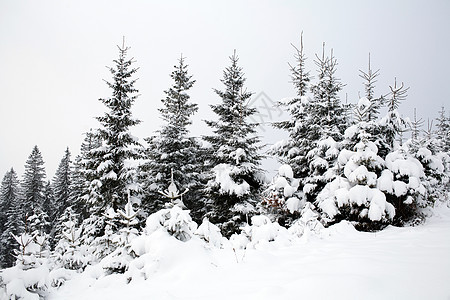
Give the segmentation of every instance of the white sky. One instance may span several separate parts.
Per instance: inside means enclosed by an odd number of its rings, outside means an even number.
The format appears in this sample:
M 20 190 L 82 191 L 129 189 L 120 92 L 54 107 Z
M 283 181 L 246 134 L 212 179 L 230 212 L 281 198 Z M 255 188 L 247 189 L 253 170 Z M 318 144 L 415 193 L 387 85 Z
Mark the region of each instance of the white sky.
M 338 75 L 346 85 L 342 97 L 347 93 L 349 102 L 355 103 L 363 89 L 358 69 L 366 70 L 368 53 L 371 52 L 373 69 L 381 69 L 376 94 L 386 94 L 395 77 L 410 87 L 408 100 L 399 108 L 403 115 L 412 117 L 414 106 L 422 118 L 435 118 L 441 106 L 449 110 L 447 90 L 450 66 L 450 1 L 185 1 L 45 1 L 26 1 L 0 0 L 0 177 L 12 166 L 22 176 L 24 165 L 34 145 L 38 144 L 46 163 L 47 177 L 51 180 L 67 145 L 74 156 L 78 154 L 83 132 L 99 126 L 94 117 L 102 115 L 105 109 L 97 99 L 109 97 L 111 93 L 103 81 L 111 78 L 106 66 L 113 66 L 112 60 L 117 57 L 117 47 L 124 35 L 139 68 L 137 87 L 141 94 L 133 109 L 135 116 L 144 122 L 131 131 L 141 139 L 150 135 L 161 126 L 157 110 L 164 96 L 163 91 L 171 85 L 169 76 L 181 53 L 187 58 L 191 73 L 197 81 L 190 93 L 192 101 L 199 104 L 200 109 L 194 120 L 193 135 L 202 135 L 207 131 L 202 120 L 214 117 L 208 105 L 219 101 L 212 88 L 221 88 L 222 71 L 230 63 L 228 58 L 236 48 L 247 77 L 247 88 L 256 94 L 263 92 L 274 101 L 294 95 L 287 62 L 294 63 L 292 43 L 298 45 L 302 29 L 309 67 L 314 75 L 313 55 L 320 52 L 324 40 L 328 49 L 333 48 L 339 64 Z M 261 131 L 267 144 L 279 140 L 279 134 L 267 130 Z

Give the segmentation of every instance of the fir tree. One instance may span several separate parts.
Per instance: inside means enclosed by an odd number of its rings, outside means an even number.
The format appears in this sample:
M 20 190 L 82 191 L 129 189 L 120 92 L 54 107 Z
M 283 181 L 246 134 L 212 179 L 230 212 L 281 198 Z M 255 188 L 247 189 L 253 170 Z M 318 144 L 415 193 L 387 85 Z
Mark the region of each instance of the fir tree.
M 437 119 L 437 133 L 436 131 L 438 141 L 441 149 L 441 151 L 445 152 L 449 154 L 450 152 L 450 117 L 446 115 L 445 109 L 443 106 L 439 112 L 439 116 Z
M 369 101 L 369 105 L 366 109 L 364 121 L 368 121 L 368 122 L 377 120 L 379 113 L 379 111 L 382 105 L 382 97 L 376 99 L 374 95 L 375 84 L 379 75 L 379 69 L 375 71 L 371 70 L 370 52 L 369 54 L 368 70 L 367 72 L 360 70 L 360 77 L 364 80 L 365 98 Z
M 32 151 L 27 161 L 26 161 L 24 177 L 23 178 L 22 187 L 24 195 L 24 214 L 26 215 L 21 217 L 23 218 L 26 216 L 31 216 L 36 213 L 40 214 L 42 209 L 42 205 L 44 200 L 44 196 L 45 178 L 46 177 L 43 158 L 37 146 L 35 146 Z
M 67 207 L 69 206 L 70 189 L 71 185 L 72 170 L 69 147 L 67 148 L 63 157 L 59 165 L 53 180 L 53 189 L 55 200 L 55 218 L 59 218 Z
M 208 184 L 208 194 L 213 203 L 208 215 L 213 222 L 220 225 L 223 233 L 228 236 L 237 231 L 241 222 L 245 221 L 245 215 L 253 209 L 253 204 L 257 201 L 262 185 L 260 163 L 261 157 L 258 151 L 262 147 L 258 145 L 259 139 L 256 135 L 256 129 L 257 123 L 248 123 L 247 118 L 256 113 L 256 109 L 246 105 L 252 94 L 243 89 L 245 80 L 242 68 L 238 66 L 238 58 L 235 53 L 230 58 L 232 65 L 226 68 L 222 82 L 226 87 L 223 91 L 215 89 L 216 94 L 223 100 L 219 105 L 211 105 L 212 110 L 217 116 L 217 121 L 206 121 L 207 125 L 212 128 L 214 134 L 203 138 L 211 144 L 208 157 L 208 162 L 210 169 L 209 175 L 211 179 Z
M 16 173 L 12 167 L 11 170 L 6 173 L 2 181 L 0 193 L 0 268 L 11 267 L 15 260 L 13 256 L 13 249 L 15 249 L 16 244 L 12 234 L 16 235 L 23 230 L 22 217 L 21 218 L 22 204 L 22 200 L 19 181 Z
M 308 138 L 310 117 L 308 104 L 309 100 L 306 96 L 310 83 L 311 77 L 305 68 L 306 58 L 303 48 L 303 40 L 301 35 L 300 50 L 294 46 L 296 52 L 295 56 L 296 65 L 290 66 L 292 82 L 296 90 L 297 96 L 285 102 L 279 102 L 278 105 L 285 107 L 291 118 L 288 120 L 274 123 L 273 126 L 279 129 L 286 130 L 289 135 L 289 138 L 274 145 L 271 151 L 273 154 L 277 155 L 282 163 L 290 165 L 294 172 L 295 177 L 303 177 L 307 175 L 309 169 L 307 165 L 306 156 L 310 144 Z
M 119 58 L 114 61 L 116 67 L 109 68 L 113 78 L 113 82 L 106 82 L 108 87 L 112 89 L 112 98 L 99 99 L 108 109 L 105 115 L 97 118 L 101 125 L 98 133 L 103 142 L 103 146 L 90 151 L 94 157 L 94 161 L 91 161 L 96 168 L 89 168 L 93 173 L 93 179 L 90 183 L 90 200 L 93 205 L 91 211 L 99 216 L 104 213 L 110 208 L 116 210 L 127 202 L 127 194 L 129 189 L 138 192 L 139 188 L 134 179 L 135 173 L 135 169 L 130 165 L 130 161 L 139 157 L 139 152 L 136 148 L 139 144 L 136 138 L 131 135 L 129 131 L 130 128 L 140 123 L 140 121 L 133 118 L 131 108 L 137 97 L 138 90 L 134 87 L 136 80 L 131 78 L 138 69 L 131 67 L 133 60 L 127 58 L 127 53 L 130 48 L 123 45 L 119 48 Z
M 191 103 L 188 92 L 195 83 L 188 71 L 185 59 L 181 56 L 178 64 L 170 75 L 174 84 L 165 92 L 166 98 L 162 100 L 163 106 L 159 111 L 165 123 L 157 135 L 147 139 L 149 146 L 146 152 L 148 163 L 142 167 L 146 197 L 144 206 L 147 214 L 155 212 L 163 207 L 163 200 L 159 192 L 164 190 L 171 182 L 172 176 L 176 186 L 182 190 L 189 190 L 184 197 L 185 204 L 196 214 L 200 208 L 198 204 L 201 199 L 199 177 L 202 170 L 202 163 L 199 158 L 200 146 L 196 140 L 188 136 L 189 132 L 187 127 L 192 123 L 191 118 L 193 114 L 197 112 L 198 108 L 197 104 Z
M 336 76 L 337 65 L 337 61 L 331 50 L 331 57 L 325 57 L 325 50 L 323 49 L 322 57 L 316 56 L 315 64 L 318 68 L 317 83 L 311 86 L 311 91 L 313 94 L 313 98 L 308 104 L 308 116 L 310 121 L 307 128 L 308 134 L 305 143 L 309 143 L 308 150 L 306 154 L 306 164 L 309 168 L 307 176 L 303 180 L 303 189 L 308 201 L 314 201 L 319 191 L 325 186 L 326 182 L 330 181 L 337 175 L 332 172 L 339 150 L 339 143 L 343 138 L 343 133 L 347 124 L 345 118 L 338 94 L 344 86 Z
M 406 99 L 409 88 L 410 87 L 406 88 L 403 83 L 399 86 L 397 86 L 397 81 L 395 78 L 394 86 L 390 86 L 391 91 L 387 96 L 386 102 L 388 110 L 387 115 L 381 119 L 380 123 L 381 127 L 381 135 L 384 139 L 383 147 L 379 147 L 379 155 L 384 159 L 388 153 L 394 149 L 394 145 L 397 138 L 405 129 L 407 125 L 407 120 L 400 116 L 398 109 L 400 103 Z
M 97 150 L 102 146 L 102 142 L 101 138 L 97 132 L 91 129 L 83 135 L 85 135 L 84 139 L 80 147 L 80 155 L 76 157 L 74 171 L 72 175 L 73 177 L 71 181 L 70 203 L 73 210 L 78 217 L 80 222 L 89 216 L 88 207 L 91 205 L 90 200 L 101 198 L 96 188 L 98 182 L 97 169 L 101 161 L 100 158 L 100 151 Z

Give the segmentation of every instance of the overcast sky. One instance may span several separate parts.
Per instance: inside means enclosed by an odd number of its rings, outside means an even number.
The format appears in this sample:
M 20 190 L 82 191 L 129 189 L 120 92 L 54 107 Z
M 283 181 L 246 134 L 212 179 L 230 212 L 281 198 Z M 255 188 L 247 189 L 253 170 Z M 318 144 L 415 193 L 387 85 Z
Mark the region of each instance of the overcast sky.
M 172 1 L 26 1 L 0 0 L 0 177 L 12 166 L 22 176 L 24 165 L 34 145 L 38 145 L 43 155 L 48 179 L 52 178 L 67 145 L 75 157 L 83 138 L 82 133 L 99 126 L 94 117 L 104 114 L 105 108 L 98 98 L 106 98 L 112 94 L 102 79 L 110 80 L 110 74 L 105 66 L 113 66 L 112 60 L 118 57 L 116 45 L 121 44 L 123 35 L 139 70 L 137 86 L 141 94 L 133 108 L 134 116 L 142 120 L 141 124 L 133 129 L 132 133 L 141 139 L 151 135 L 161 124 L 157 111 L 166 90 L 171 84 L 169 75 L 181 54 L 187 57 L 190 72 L 197 81 L 191 91 L 191 100 L 199 104 L 200 111 L 194 118 L 193 135 L 203 135 L 206 131 L 203 119 L 214 118 L 208 105 L 220 102 L 212 88 L 222 88 L 220 81 L 224 67 L 229 65 L 229 56 L 236 50 L 247 78 L 247 88 L 258 96 L 262 91 L 265 95 L 254 102 L 255 107 L 295 95 L 289 76 L 288 62 L 293 63 L 293 49 L 289 43 L 299 44 L 300 34 L 304 31 L 304 46 L 308 59 L 308 67 L 315 75 L 314 54 L 321 52 L 322 42 L 326 42 L 326 52 L 332 48 L 339 64 L 338 75 L 346 85 L 341 96 L 344 100 L 347 92 L 349 102 L 355 103 L 358 99 L 358 92 L 363 90 L 358 70 L 367 68 L 368 55 L 370 51 L 373 69 L 381 69 L 376 94 L 386 94 L 396 78 L 410 87 L 408 99 L 399 109 L 404 116 L 412 116 L 414 107 L 422 118 L 435 118 L 441 105 L 450 110 L 447 92 L 450 66 L 450 1 Z M 266 128 L 260 131 L 265 143 L 274 143 L 280 136 Z M 269 111 L 262 108 L 264 122 L 270 121 Z M 280 117 L 273 111 L 272 119 Z

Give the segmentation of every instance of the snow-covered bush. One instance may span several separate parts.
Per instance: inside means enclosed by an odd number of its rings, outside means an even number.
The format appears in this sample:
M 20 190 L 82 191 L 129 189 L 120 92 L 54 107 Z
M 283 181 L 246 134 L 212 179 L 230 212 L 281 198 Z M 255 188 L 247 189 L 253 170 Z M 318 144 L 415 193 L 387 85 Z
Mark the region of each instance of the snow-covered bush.
M 379 186 L 380 178 L 383 182 L 384 177 L 378 177 L 385 164 L 382 158 L 377 155 L 378 149 L 374 142 L 367 139 L 364 130 L 358 131 L 351 127 L 348 131 L 355 132 L 351 135 L 358 133 L 362 138 L 354 147 L 354 151 L 343 149 L 338 156 L 338 172 L 340 175 L 326 185 L 319 194 L 316 202 L 318 207 L 323 214 L 322 218 L 325 223 L 334 223 L 344 219 L 351 221 L 356 222 L 359 228 L 367 230 L 377 229 L 393 220 L 395 214 L 395 210 L 393 205 L 387 201 L 386 197 Z
M 273 220 L 277 220 L 280 224 L 288 226 L 292 223 L 292 221 L 299 217 L 299 213 L 304 205 L 303 193 L 298 191 L 299 184 L 300 180 L 295 178 L 294 177 L 292 168 L 289 165 L 285 164 L 279 167 L 278 174 L 273 178 L 272 182 L 264 192 L 263 195 L 263 199 L 261 203 L 264 212 Z
M 92 252 L 88 246 L 80 243 L 80 239 L 82 231 L 82 227 L 77 228 L 74 221 L 67 221 L 61 224 L 64 228 L 61 233 L 61 237 L 56 246 L 54 252 L 55 260 L 56 264 L 62 267 L 67 269 L 74 270 L 84 269 L 92 260 L 91 256 Z
M 281 226 L 277 222 L 272 222 L 268 216 L 262 215 L 252 216 L 251 221 L 252 225 L 247 225 L 240 229 L 242 230 L 240 234 L 235 234 L 231 236 L 230 241 L 235 249 L 254 248 L 260 245 L 275 241 L 276 240 L 283 243 L 289 241 L 289 235 L 287 229 Z
M 208 218 L 204 218 L 202 224 L 196 229 L 195 234 L 212 246 L 220 248 L 223 244 L 225 238 L 224 238 L 220 232 L 220 229 L 215 225 L 210 222 L 209 222 Z
M 315 208 L 313 204 L 309 202 L 307 202 L 301 211 L 301 217 L 297 220 L 288 228 L 288 232 L 293 235 L 300 237 L 305 235 L 309 235 L 310 233 L 319 234 L 324 227 L 318 219 L 319 217 L 319 213 L 317 213 Z
M 19 245 L 19 250 L 15 250 L 15 254 L 17 259 L 15 266 L 5 269 L 0 273 L 1 281 L 8 299 L 39 299 L 44 296 L 49 285 L 49 275 L 52 264 L 49 258 L 49 253 L 45 247 L 45 241 L 46 237 L 41 235 L 35 234 L 31 235 L 27 233 L 24 233 L 19 236 L 14 236 L 14 238 Z
M 182 241 L 186 241 L 190 240 L 194 233 L 197 228 L 197 224 L 194 221 L 193 222 L 188 210 L 184 210 L 177 206 L 173 206 L 172 208 L 163 209 L 151 215 L 147 218 L 145 230 L 146 234 L 151 234 L 157 230 L 162 228 L 168 232 L 169 234 Z

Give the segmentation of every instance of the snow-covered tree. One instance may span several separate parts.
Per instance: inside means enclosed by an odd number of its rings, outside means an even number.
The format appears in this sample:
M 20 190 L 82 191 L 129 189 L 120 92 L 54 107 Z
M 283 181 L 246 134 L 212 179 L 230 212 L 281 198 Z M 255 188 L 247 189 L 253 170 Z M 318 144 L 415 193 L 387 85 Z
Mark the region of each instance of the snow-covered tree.
M 445 109 L 443 106 L 439 112 L 439 115 L 437 119 L 437 139 L 442 152 L 447 152 L 450 156 L 450 116 L 446 115 Z
M 185 58 L 182 55 L 170 76 L 173 81 L 173 85 L 165 91 L 166 97 L 162 100 L 163 108 L 158 109 L 165 123 L 155 136 L 146 139 L 149 146 L 146 150 L 146 159 L 147 163 L 142 166 L 142 173 L 145 196 L 143 203 L 143 208 L 148 215 L 164 207 L 164 200 L 159 193 L 173 180 L 178 188 L 182 190 L 189 190 L 183 198 L 186 206 L 197 213 L 202 207 L 199 203 L 202 197 L 200 190 L 200 177 L 203 162 L 200 158 L 200 144 L 193 138 L 188 136 L 189 132 L 188 127 L 192 122 L 190 117 L 198 111 L 198 105 L 190 102 L 189 91 L 196 81 L 188 73 L 188 66 L 185 62 Z
M 274 123 L 273 127 L 287 131 L 289 138 L 275 144 L 271 149 L 271 153 L 276 155 L 283 164 L 287 164 L 293 169 L 295 177 L 301 178 L 306 176 L 309 170 L 307 163 L 306 156 L 310 148 L 309 136 L 309 125 L 313 120 L 310 113 L 308 104 L 310 99 L 306 96 L 309 88 L 311 77 L 305 68 L 306 58 L 303 48 L 303 41 L 301 36 L 300 49 L 294 47 L 296 51 L 295 57 L 296 63 L 294 66 L 290 66 L 292 82 L 296 90 L 297 96 L 283 101 L 279 101 L 278 105 L 285 108 L 291 119 Z
M 256 109 L 247 106 L 251 95 L 244 87 L 245 80 L 242 68 L 238 66 L 238 58 L 235 52 L 230 58 L 232 65 L 226 68 L 222 82 L 225 87 L 224 91 L 215 89 L 216 94 L 222 99 L 222 103 L 215 105 L 210 105 L 212 110 L 217 116 L 217 120 L 209 120 L 205 122 L 213 131 L 213 135 L 203 137 L 211 145 L 208 156 L 209 172 L 209 180 L 207 190 L 208 196 L 212 201 L 208 216 L 212 222 L 220 226 L 224 235 L 228 236 L 237 231 L 241 222 L 245 221 L 245 215 L 252 210 L 260 192 L 262 184 L 262 179 L 260 165 L 261 155 L 257 152 L 260 150 L 259 139 L 256 135 L 256 129 L 257 123 L 249 123 L 247 118 L 256 113 Z
M 131 108 L 137 97 L 138 90 L 134 87 L 136 80 L 131 78 L 138 69 L 131 67 L 133 60 L 127 58 L 128 47 L 123 46 L 119 48 L 119 58 L 114 61 L 116 67 L 109 68 L 113 78 L 113 82 L 106 82 L 108 87 L 112 89 L 112 97 L 99 100 L 109 109 L 104 115 L 97 118 L 101 125 L 97 132 L 103 142 L 102 146 L 89 151 L 94 158 L 90 161 L 92 167 L 88 168 L 92 173 L 92 178 L 89 185 L 89 201 L 91 205 L 91 212 L 98 215 L 105 213 L 110 208 L 116 210 L 127 202 L 128 189 L 139 193 L 139 186 L 135 181 L 136 170 L 131 161 L 139 157 L 139 152 L 137 148 L 139 144 L 136 138 L 130 134 L 130 128 L 140 122 L 132 117 Z
M 386 102 L 388 110 L 387 115 L 380 120 L 380 127 L 381 131 L 380 134 L 383 138 L 384 144 L 379 146 L 380 156 L 383 158 L 385 158 L 387 154 L 393 150 L 396 140 L 402 132 L 404 132 L 409 122 L 409 120 L 402 117 L 398 110 L 400 103 L 406 99 L 409 88 L 405 87 L 403 83 L 399 86 L 397 86 L 397 81 L 395 78 L 394 86 L 390 86 L 391 91 L 387 96 Z
M 85 136 L 80 148 L 80 155 L 76 157 L 72 174 L 69 199 L 70 205 L 72 209 L 79 219 L 81 221 L 88 217 L 88 204 L 90 199 L 96 199 L 100 196 L 94 192 L 98 191 L 92 188 L 98 181 L 96 175 L 96 171 L 99 164 L 98 153 L 95 151 L 102 146 L 102 141 L 99 135 L 92 129 L 85 133 L 84 134 Z
M 307 166 L 309 167 L 307 175 L 302 181 L 303 191 L 306 196 L 308 201 L 314 201 L 317 195 L 327 182 L 331 181 L 337 175 L 330 171 L 334 165 L 338 156 L 340 147 L 339 143 L 343 138 L 343 133 L 347 124 L 344 116 L 343 111 L 338 94 L 344 86 L 336 76 L 337 61 L 331 50 L 331 56 L 326 58 L 324 48 L 321 58 L 317 54 L 315 62 L 318 68 L 317 82 L 310 87 L 314 97 L 308 103 L 309 117 L 311 121 L 306 129 L 308 130 L 307 143 L 309 143 L 308 151 L 306 155 Z
M 0 193 L 0 268 L 11 267 L 15 260 L 13 256 L 13 251 L 16 247 L 16 243 L 12 235 L 13 234 L 17 235 L 23 231 L 22 214 L 22 197 L 20 189 L 20 184 L 15 171 L 12 167 L 11 170 L 6 173 L 2 181 Z
M 72 168 L 69 148 L 67 148 L 63 157 L 60 162 L 53 180 L 53 191 L 55 199 L 55 208 L 56 210 L 55 215 L 57 219 L 69 205 L 70 189 L 71 186 Z
M 35 146 L 32 151 L 27 161 L 26 160 L 25 171 L 22 183 L 22 188 L 24 195 L 24 202 L 23 204 L 24 214 L 30 216 L 41 211 L 44 199 L 45 177 L 46 177 L 43 159 L 38 147 Z
M 380 109 L 383 103 L 383 97 L 375 98 L 375 84 L 379 75 L 379 69 L 375 71 L 371 70 L 370 52 L 369 57 L 368 68 L 367 72 L 360 70 L 360 76 L 363 80 L 365 92 L 365 97 L 368 101 L 367 106 L 365 106 L 363 111 L 361 111 L 357 108 L 354 115 L 361 115 L 359 122 L 360 121 L 368 121 L 366 122 L 376 121 L 378 118 Z

